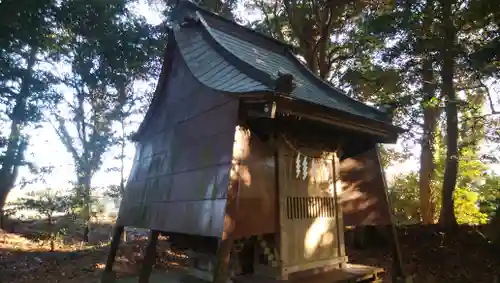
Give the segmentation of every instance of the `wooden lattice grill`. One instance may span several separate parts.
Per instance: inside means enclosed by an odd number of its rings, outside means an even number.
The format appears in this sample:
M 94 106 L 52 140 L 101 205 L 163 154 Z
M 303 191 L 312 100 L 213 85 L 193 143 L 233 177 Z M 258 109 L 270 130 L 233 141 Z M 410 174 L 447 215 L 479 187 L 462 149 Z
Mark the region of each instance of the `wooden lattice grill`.
M 287 197 L 286 202 L 287 219 L 301 219 L 316 218 L 320 217 L 325 218 L 333 218 L 335 214 L 335 201 L 334 197 Z

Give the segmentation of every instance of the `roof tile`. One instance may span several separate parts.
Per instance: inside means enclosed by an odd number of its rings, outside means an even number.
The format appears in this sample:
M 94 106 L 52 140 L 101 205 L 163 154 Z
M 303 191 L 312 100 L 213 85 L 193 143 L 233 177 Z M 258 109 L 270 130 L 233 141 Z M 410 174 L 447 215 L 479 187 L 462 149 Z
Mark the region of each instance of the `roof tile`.
M 261 91 L 273 91 L 272 79 L 277 79 L 278 72 L 292 74 L 297 86 L 290 95 L 295 98 L 352 114 L 365 117 L 373 120 L 386 121 L 388 117 L 385 113 L 349 97 L 341 91 L 327 84 L 308 70 L 291 52 L 289 46 L 280 44 L 266 37 L 259 38 L 257 33 L 243 28 L 235 23 L 227 21 L 217 20 L 217 16 L 205 11 L 203 14 L 197 13 L 202 25 L 186 27 L 182 27 L 175 32 L 175 38 L 188 68 L 199 81 L 211 88 L 222 91 L 238 93 Z

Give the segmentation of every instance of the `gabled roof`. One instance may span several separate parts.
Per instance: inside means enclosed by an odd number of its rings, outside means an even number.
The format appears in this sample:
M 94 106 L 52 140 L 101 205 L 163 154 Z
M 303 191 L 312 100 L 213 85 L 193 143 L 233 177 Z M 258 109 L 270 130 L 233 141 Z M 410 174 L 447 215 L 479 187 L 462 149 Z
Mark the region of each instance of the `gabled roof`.
M 279 72 L 293 75 L 297 87 L 289 94 L 293 98 L 373 120 L 388 123 L 388 114 L 349 97 L 345 93 L 322 80 L 308 69 L 296 56 L 293 52 L 293 47 L 230 21 L 203 9 L 189 1 L 181 0 L 174 9 L 172 13 L 172 19 L 180 26 L 174 29 L 175 40 L 189 69 L 198 80 L 209 87 L 221 91 L 235 93 L 244 93 L 268 91 L 273 91 L 275 87 L 275 81 Z M 190 19 L 190 24 L 183 24 L 186 19 Z

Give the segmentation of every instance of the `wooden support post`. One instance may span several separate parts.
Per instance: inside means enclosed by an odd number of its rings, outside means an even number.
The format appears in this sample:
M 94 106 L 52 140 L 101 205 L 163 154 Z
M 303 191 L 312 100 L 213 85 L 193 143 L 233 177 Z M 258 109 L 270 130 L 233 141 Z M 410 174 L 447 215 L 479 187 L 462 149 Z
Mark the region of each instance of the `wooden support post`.
M 286 206 L 285 201 L 286 201 L 284 192 L 282 191 L 280 179 L 281 179 L 281 172 L 280 168 L 281 162 L 281 153 L 279 139 L 277 133 L 275 132 L 274 142 L 275 144 L 274 162 L 275 170 L 275 188 L 278 199 L 276 203 L 278 207 L 279 238 L 279 279 L 285 281 L 283 280 L 288 280 L 288 274 L 285 269 L 285 263 L 288 258 L 288 254 L 286 250 L 286 234 L 284 230 L 284 225 L 286 214 Z
M 216 260 L 216 264 L 214 270 L 213 279 L 212 283 L 227 283 L 229 278 L 229 272 L 230 254 L 234 241 L 235 240 L 229 237 L 225 239 L 221 239 L 217 252 Z
M 112 270 L 112 269 L 118 249 L 120 243 L 121 235 L 123 234 L 124 230 L 124 226 L 116 226 L 113 235 L 108 256 L 103 274 L 101 281 L 103 283 L 111 283 L 115 281 L 115 276 Z
M 393 240 L 392 251 L 393 258 L 392 275 L 393 282 L 401 282 L 410 281 L 412 277 L 408 277 L 404 272 L 401 251 L 399 244 L 397 228 L 394 222 L 393 216 L 391 208 L 391 204 L 388 197 L 387 192 L 388 185 L 387 184 L 385 172 L 383 167 L 381 163 L 381 158 L 379 149 L 376 144 L 375 149 L 376 153 L 381 172 L 382 179 L 383 181 L 385 194 L 389 212 L 390 220 L 391 231 Z
M 343 212 L 340 206 L 340 202 L 338 192 L 339 194 L 339 189 L 337 186 L 337 179 L 340 179 L 338 172 L 341 164 L 337 164 L 338 160 L 337 152 L 334 152 L 332 160 L 332 176 L 335 205 L 335 214 L 337 230 L 338 255 L 338 256 L 343 259 L 346 255 L 345 249 L 344 230 L 343 216 Z M 340 268 L 346 268 L 346 261 L 339 264 Z
M 147 246 L 145 252 L 144 257 L 139 276 L 139 283 L 148 283 L 152 270 L 152 268 L 155 262 L 156 258 L 156 250 L 157 242 L 159 234 L 159 231 L 155 230 L 151 230 Z
M 213 283 L 227 283 L 229 278 L 229 268 L 231 252 L 234 242 L 234 235 L 235 217 L 237 209 L 237 201 L 239 186 L 239 172 L 235 170 L 238 175 L 231 183 L 229 187 L 225 213 L 224 218 L 224 229 L 221 240 L 220 239 L 216 257 L 216 263 L 214 268 Z
M 230 180 L 228 188 L 226 204 L 224 216 L 224 225 L 223 230 L 216 255 L 216 261 L 213 272 L 213 283 L 227 283 L 229 278 L 229 268 L 231 252 L 234 241 L 235 218 L 238 210 L 238 205 L 240 182 L 240 166 L 242 157 L 240 153 L 233 150 L 233 164 L 230 173 Z M 244 146 L 245 141 L 240 135 L 245 135 L 245 130 L 239 126 L 236 128 L 235 139 L 235 144 L 240 142 L 240 146 Z

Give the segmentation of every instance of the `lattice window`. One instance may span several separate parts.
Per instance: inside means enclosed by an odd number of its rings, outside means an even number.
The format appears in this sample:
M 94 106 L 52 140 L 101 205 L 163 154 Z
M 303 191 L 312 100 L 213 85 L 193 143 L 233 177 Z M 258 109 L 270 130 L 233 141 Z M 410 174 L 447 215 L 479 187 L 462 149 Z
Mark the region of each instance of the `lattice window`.
M 335 201 L 334 197 L 287 197 L 286 202 L 286 210 L 288 219 L 306 219 L 322 217 L 325 218 L 333 218 L 335 215 Z

